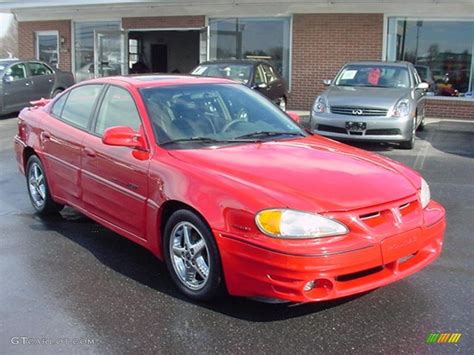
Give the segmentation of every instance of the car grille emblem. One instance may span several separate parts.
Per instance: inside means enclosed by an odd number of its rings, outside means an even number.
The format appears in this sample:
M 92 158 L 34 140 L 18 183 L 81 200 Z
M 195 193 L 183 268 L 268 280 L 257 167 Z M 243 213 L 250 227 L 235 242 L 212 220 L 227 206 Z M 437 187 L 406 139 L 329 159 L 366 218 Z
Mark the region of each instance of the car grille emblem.
M 361 109 L 354 109 L 353 111 L 352 109 L 352 114 L 355 115 L 361 115 L 363 114 L 363 110 Z
M 402 223 L 402 216 L 399 209 L 397 208 L 391 208 L 391 211 L 393 215 L 395 221 L 395 225 L 398 226 L 400 226 Z

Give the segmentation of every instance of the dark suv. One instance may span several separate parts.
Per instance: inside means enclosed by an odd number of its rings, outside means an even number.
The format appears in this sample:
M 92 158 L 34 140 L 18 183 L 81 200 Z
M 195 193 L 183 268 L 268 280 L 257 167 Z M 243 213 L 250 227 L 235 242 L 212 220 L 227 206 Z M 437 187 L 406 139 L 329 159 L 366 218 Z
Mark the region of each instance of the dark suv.
M 238 81 L 259 92 L 280 107 L 284 112 L 286 109 L 287 97 L 288 93 L 286 84 L 275 68 L 269 63 L 264 61 L 248 60 L 222 60 L 220 61 L 213 61 L 201 63 L 198 67 L 191 71 L 192 75 L 227 78 Z

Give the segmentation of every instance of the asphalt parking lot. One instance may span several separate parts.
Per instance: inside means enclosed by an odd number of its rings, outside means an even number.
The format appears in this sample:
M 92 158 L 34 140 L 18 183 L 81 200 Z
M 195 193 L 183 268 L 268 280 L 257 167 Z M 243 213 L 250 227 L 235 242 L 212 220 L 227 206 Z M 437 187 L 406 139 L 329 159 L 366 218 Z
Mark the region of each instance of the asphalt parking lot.
M 264 304 L 245 299 L 226 297 L 212 304 L 193 303 L 184 298 L 174 289 L 163 264 L 157 261 L 145 250 L 68 209 L 60 217 L 44 221 L 35 216 L 27 195 L 24 178 L 17 171 L 12 142 L 16 127 L 16 117 L 1 117 L 0 122 L 0 353 L 49 353 L 62 351 L 73 353 L 283 353 L 449 353 L 453 352 L 472 353 L 474 346 L 473 318 L 474 302 L 474 227 L 474 122 L 429 120 L 425 131 L 419 133 L 415 149 L 411 151 L 399 150 L 390 145 L 360 144 L 356 146 L 375 151 L 406 164 L 421 172 L 430 184 L 432 196 L 446 207 L 448 223 L 444 250 L 439 259 L 422 271 L 406 279 L 374 291 L 338 301 L 301 305 Z M 455 333 L 463 333 L 458 344 L 425 344 L 429 333 Z M 33 343 L 39 337 L 59 344 L 21 344 L 25 336 Z M 71 344 L 80 340 L 83 344 Z

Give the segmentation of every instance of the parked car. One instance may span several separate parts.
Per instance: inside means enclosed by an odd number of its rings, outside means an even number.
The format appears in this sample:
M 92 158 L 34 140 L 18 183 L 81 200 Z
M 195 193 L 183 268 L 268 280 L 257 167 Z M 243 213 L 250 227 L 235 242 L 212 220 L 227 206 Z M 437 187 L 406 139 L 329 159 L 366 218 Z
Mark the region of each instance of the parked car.
M 397 142 L 401 148 L 412 149 L 415 142 L 415 133 L 417 129 L 422 129 L 424 125 L 425 113 L 425 94 L 429 84 L 421 82 L 412 64 L 404 62 L 356 62 L 344 65 L 333 81 L 329 80 L 323 82 L 330 87 L 317 97 L 312 108 L 310 126 L 315 133 L 337 139 L 389 142 Z
M 42 98 L 52 98 L 74 84 L 74 78 L 72 74 L 58 70 L 41 61 L 24 61 L 16 59 L 8 59 L 6 60 L 0 60 L 0 114 L 5 114 L 18 111 L 27 106 L 30 101 L 38 100 Z
M 150 250 L 158 258 L 165 261 L 173 281 L 182 292 L 193 299 L 209 300 L 225 288 L 232 295 L 300 302 L 328 300 L 366 291 L 394 282 L 418 271 L 436 259 L 441 252 L 445 227 L 445 212 L 442 206 L 431 199 L 428 185 L 419 174 L 397 162 L 307 132 L 269 101 L 243 85 L 225 79 L 182 76 L 138 76 L 102 78 L 79 84 L 48 103 L 44 100 L 20 113 L 15 149 L 19 168 L 26 175 L 27 189 L 33 206 L 41 216 L 59 212 L 64 205 L 70 205 L 94 220 Z
M 231 79 L 240 82 L 249 87 L 261 93 L 277 105 L 284 111 L 286 110 L 288 93 L 286 84 L 284 79 L 279 75 L 277 70 L 270 64 L 264 61 L 250 60 L 223 60 L 221 61 L 213 61 L 201 63 L 200 65 L 191 71 L 192 75 L 212 77 L 219 77 Z

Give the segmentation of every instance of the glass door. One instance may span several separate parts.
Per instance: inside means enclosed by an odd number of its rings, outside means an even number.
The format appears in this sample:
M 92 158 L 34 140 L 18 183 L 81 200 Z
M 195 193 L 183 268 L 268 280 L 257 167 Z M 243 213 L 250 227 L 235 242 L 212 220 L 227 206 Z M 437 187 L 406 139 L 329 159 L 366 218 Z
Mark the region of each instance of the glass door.
M 127 74 L 126 56 L 127 50 L 126 39 L 126 35 L 124 31 L 114 31 L 94 30 L 94 71 L 95 77 L 101 77 Z

